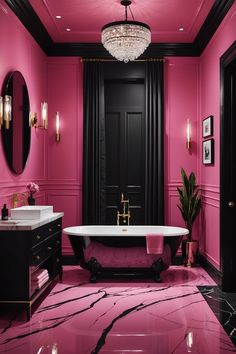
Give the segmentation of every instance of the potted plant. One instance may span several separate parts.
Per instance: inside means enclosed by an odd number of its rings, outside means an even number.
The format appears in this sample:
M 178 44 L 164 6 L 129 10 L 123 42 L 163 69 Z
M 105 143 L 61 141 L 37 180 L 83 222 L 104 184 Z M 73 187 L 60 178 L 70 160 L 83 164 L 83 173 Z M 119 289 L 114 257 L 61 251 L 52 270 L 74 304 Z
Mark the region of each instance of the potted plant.
M 188 266 L 191 266 L 195 264 L 197 254 L 198 250 L 198 241 L 192 239 L 192 230 L 193 224 L 196 218 L 200 211 L 201 205 L 200 191 L 196 184 L 196 177 L 192 171 L 188 177 L 184 169 L 182 167 L 181 169 L 182 187 L 177 187 L 178 193 L 179 195 L 180 205 L 177 205 L 181 213 L 185 223 L 186 227 L 189 231 L 186 242 L 184 243 L 185 249 L 185 253 L 183 250 L 183 255 L 186 255 L 186 259 L 184 263 Z M 182 249 L 184 250 L 184 246 Z

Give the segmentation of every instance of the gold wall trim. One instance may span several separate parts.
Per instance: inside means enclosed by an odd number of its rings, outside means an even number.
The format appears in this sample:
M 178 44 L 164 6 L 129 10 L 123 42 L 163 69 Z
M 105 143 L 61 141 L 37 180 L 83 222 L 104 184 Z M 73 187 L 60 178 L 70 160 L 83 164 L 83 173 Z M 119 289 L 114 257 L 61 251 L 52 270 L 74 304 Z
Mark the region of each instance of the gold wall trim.
M 115 59 L 107 59 L 91 58 L 81 58 L 80 61 L 83 62 L 118 62 L 123 62 Z M 131 62 L 165 62 L 165 59 L 163 58 L 149 58 L 147 59 L 138 59 Z

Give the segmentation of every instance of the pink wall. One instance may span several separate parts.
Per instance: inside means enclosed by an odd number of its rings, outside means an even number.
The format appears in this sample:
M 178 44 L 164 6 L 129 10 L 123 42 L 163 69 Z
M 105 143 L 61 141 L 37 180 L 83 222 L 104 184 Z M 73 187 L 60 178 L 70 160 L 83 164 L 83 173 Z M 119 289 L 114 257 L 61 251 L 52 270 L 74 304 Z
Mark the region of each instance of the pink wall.
M 17 70 L 21 72 L 25 79 L 28 88 L 30 103 L 30 109 L 39 113 L 41 101 L 46 99 L 46 57 L 35 41 L 8 7 L 4 1 L 0 0 L 0 46 L 1 50 L 0 61 L 0 86 L 2 87 L 3 82 L 7 74 L 11 71 Z M 0 144 L 0 208 L 3 203 L 7 203 L 8 207 L 12 207 L 12 193 L 26 191 L 26 185 L 30 180 L 38 183 L 41 187 L 37 197 L 38 202 L 45 203 L 45 197 L 44 186 L 47 180 L 45 166 L 46 160 L 45 141 L 46 135 L 41 131 L 35 131 L 33 128 L 31 136 L 31 145 L 30 152 L 26 167 L 23 173 L 19 175 L 12 173 L 7 165 L 1 143 Z M 2 139 L 0 133 L 0 140 Z
M 197 162 L 197 156 L 199 152 L 198 139 L 198 123 L 199 109 L 198 105 L 199 79 L 199 58 L 174 58 L 166 58 L 165 67 L 165 131 L 164 135 L 165 157 L 164 163 L 165 171 L 165 223 L 168 225 L 185 226 L 177 206 L 178 201 L 177 187 L 181 185 L 181 176 L 180 171 L 182 166 L 188 174 L 192 171 L 195 173 L 198 181 L 199 169 Z M 192 147 L 189 151 L 186 147 L 186 122 L 188 118 L 191 123 L 192 131 Z M 198 231 L 197 233 L 198 223 L 196 219 L 193 237 L 198 238 Z
M 200 177 L 202 189 L 202 205 L 203 203 L 202 213 L 200 233 L 201 237 L 201 251 L 213 265 L 220 269 L 220 243 L 219 222 L 220 192 L 219 188 L 220 180 L 220 163 L 219 159 L 220 147 L 220 58 L 224 53 L 236 39 L 236 4 L 235 2 L 200 58 L 200 105 L 199 128 L 201 132 L 202 119 L 210 115 L 214 115 L 214 129 L 215 151 L 215 162 L 213 166 L 204 166 L 201 162 L 201 154 L 202 138 L 199 134 L 199 146 L 200 146 L 198 158 L 200 167 Z
M 48 91 L 49 113 L 50 119 L 52 123 L 49 128 L 48 134 L 48 162 L 47 166 L 48 184 L 48 204 L 53 205 L 55 210 L 64 211 L 63 227 L 77 225 L 81 224 L 82 176 L 82 162 L 83 100 L 82 86 L 83 80 L 82 64 L 78 58 L 48 58 Z M 55 140 L 55 114 L 57 110 L 60 114 L 61 132 L 61 138 L 58 144 Z M 67 236 L 63 234 L 63 254 L 70 254 L 71 252 Z

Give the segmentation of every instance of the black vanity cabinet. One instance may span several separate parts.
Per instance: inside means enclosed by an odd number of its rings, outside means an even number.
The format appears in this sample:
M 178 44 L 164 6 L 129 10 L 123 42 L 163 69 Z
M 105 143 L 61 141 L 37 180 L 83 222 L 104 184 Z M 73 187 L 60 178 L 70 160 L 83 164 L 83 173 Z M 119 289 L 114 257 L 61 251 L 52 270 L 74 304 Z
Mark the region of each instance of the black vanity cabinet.
M 57 277 L 62 278 L 61 236 L 62 234 L 62 219 L 60 217 L 41 226 L 30 230 L 27 229 L 23 230 L 21 228 L 10 230 L 11 226 L 6 227 L 6 230 L 0 232 L 0 305 L 22 305 L 26 307 L 28 320 L 31 316 L 31 309 L 36 302 L 53 284 Z M 40 272 L 40 269 L 48 272 L 49 278 L 42 287 L 35 287 L 35 274 Z

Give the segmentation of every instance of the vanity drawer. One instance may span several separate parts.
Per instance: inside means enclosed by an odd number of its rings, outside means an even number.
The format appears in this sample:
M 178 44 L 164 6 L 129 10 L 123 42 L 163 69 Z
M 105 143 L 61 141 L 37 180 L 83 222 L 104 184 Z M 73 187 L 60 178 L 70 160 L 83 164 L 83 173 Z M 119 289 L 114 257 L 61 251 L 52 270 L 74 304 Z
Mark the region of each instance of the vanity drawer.
M 47 259 L 54 253 L 59 249 L 61 249 L 61 233 L 59 232 L 52 236 L 48 242 L 43 243 L 41 247 L 37 247 L 33 253 L 32 252 L 31 265 L 32 269 L 33 269 L 43 263 Z
M 32 248 L 36 246 L 45 240 L 50 236 L 59 231 L 61 231 L 62 226 L 61 223 L 61 219 L 60 219 L 48 224 L 34 230 L 32 236 Z

